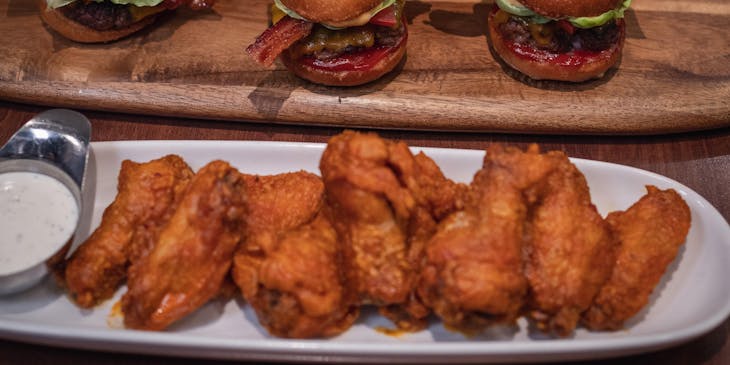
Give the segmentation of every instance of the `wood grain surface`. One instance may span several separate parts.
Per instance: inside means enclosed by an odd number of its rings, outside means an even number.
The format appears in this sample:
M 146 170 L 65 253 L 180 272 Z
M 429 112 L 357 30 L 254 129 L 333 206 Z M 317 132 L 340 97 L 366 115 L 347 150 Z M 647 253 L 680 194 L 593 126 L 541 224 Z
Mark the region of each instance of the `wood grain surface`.
M 483 149 L 496 142 L 508 143 L 524 147 L 529 143 L 538 143 L 546 150 L 559 149 L 575 157 L 618 163 L 645 169 L 667 176 L 698 192 L 719 210 L 726 220 L 730 219 L 730 127 L 708 131 L 651 136 L 597 136 L 533 135 L 436 132 L 425 131 L 379 130 L 382 136 L 393 139 L 401 139 L 414 146 Z M 252 140 L 308 142 L 326 142 L 329 137 L 343 130 L 335 127 L 286 126 L 263 123 L 240 123 L 94 112 L 86 112 L 93 126 L 92 141 L 131 140 Z M 90 364 L 127 365 L 136 364 L 215 365 L 232 364 L 225 361 L 112 353 L 50 347 L 0 339 L 0 365 L 37 364 L 71 365 Z M 690 342 L 661 351 L 616 359 L 577 362 L 584 365 L 634 365 L 652 364 L 675 365 L 724 365 L 730 363 L 730 320 L 726 320 L 723 324 L 706 334 Z M 46 109 L 45 106 L 22 105 L 0 101 L 0 145 L 5 143 L 15 131 L 34 115 Z
M 116 43 L 101 45 L 80 45 L 62 38 L 42 24 L 33 0 L 0 0 L 0 99 L 47 105 L 163 116 L 257 122 L 405 129 L 590 134 L 649 134 L 709 129 L 730 125 L 730 4 L 725 0 L 636 0 L 627 14 L 627 39 L 621 63 L 601 80 L 578 84 L 554 82 L 528 82 L 492 57 L 486 35 L 486 18 L 492 3 L 472 0 L 408 1 L 406 11 L 410 33 L 407 57 L 398 68 L 381 80 L 360 87 L 337 88 L 314 85 L 289 74 L 279 62 L 270 68 L 259 67 L 242 50 L 267 26 L 267 7 L 271 0 L 219 0 L 212 11 L 197 13 L 182 9 L 158 22 L 155 26 Z

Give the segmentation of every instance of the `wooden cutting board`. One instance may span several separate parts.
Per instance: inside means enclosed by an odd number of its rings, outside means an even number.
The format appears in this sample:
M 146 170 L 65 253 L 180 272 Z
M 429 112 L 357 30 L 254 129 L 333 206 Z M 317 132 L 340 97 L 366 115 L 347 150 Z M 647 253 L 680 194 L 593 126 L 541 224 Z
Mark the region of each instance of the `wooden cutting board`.
M 578 84 L 554 82 L 524 82 L 491 55 L 486 35 L 486 18 L 492 3 L 460 0 L 436 1 L 407 1 L 406 12 L 410 32 L 407 57 L 398 69 L 379 81 L 353 88 L 337 88 L 314 85 L 289 74 L 279 62 L 269 68 L 260 67 L 245 56 L 244 49 L 267 25 L 268 0 L 218 0 L 213 11 L 198 13 L 183 9 L 157 23 L 154 27 L 116 43 L 101 45 L 79 45 L 55 35 L 39 21 L 35 0 L 0 0 L 0 99 L 69 108 L 209 119 L 379 128 L 581 134 L 655 134 L 730 126 L 730 3 L 726 0 L 636 0 L 627 14 L 627 39 L 621 64 L 601 80 Z

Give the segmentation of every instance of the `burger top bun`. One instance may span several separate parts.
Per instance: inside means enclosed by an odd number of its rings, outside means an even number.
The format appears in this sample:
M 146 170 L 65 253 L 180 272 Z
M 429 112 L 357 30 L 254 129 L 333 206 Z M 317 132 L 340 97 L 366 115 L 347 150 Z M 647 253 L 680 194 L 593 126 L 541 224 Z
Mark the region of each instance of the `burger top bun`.
M 352 19 L 372 9 L 381 4 L 382 0 L 280 0 L 281 3 L 289 9 L 295 12 L 309 21 L 317 23 L 328 22 L 339 22 Z
M 59 11 L 51 9 L 47 9 L 47 4 L 45 0 L 40 0 L 39 3 L 41 18 L 48 26 L 58 33 L 67 38 L 74 41 L 84 43 L 100 43 L 113 41 L 127 36 L 142 29 L 156 20 L 157 14 L 145 18 L 135 23 L 126 28 L 100 31 L 87 27 L 68 18 Z
M 590 17 L 600 15 L 610 10 L 616 9 L 623 0 L 517 0 L 522 4 L 537 13 L 544 16 L 554 18 L 558 18 L 570 16 L 573 17 Z

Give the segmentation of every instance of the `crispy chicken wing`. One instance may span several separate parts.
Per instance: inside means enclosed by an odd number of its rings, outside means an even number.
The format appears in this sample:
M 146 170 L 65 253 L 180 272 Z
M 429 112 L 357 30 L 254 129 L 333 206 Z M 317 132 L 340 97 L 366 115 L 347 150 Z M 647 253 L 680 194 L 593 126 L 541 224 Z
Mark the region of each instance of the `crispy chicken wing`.
M 444 177 L 437 165 L 422 153 L 414 157 L 405 143 L 387 141 L 372 133 L 365 134 L 347 131 L 330 140 L 320 162 L 320 166 L 326 189 L 327 197 L 336 218 L 334 224 L 343 245 L 343 256 L 348 285 L 352 286 L 362 303 L 375 305 L 401 329 L 412 330 L 423 328 L 428 310 L 415 295 L 415 290 L 425 239 L 434 233 L 437 221 L 458 208 L 464 188 Z
M 617 259 L 609 280 L 601 289 L 591 307 L 584 315 L 583 322 L 587 327 L 597 330 L 613 330 L 620 329 L 626 321 L 635 315 L 648 303 L 649 297 L 668 266 L 674 259 L 685 240 L 690 227 L 691 217 L 689 208 L 681 196 L 672 189 L 660 190 L 653 186 L 647 186 L 648 193 L 626 211 L 610 213 L 606 219 L 620 242 Z
M 534 204 L 530 210 L 526 264 L 525 273 L 529 283 L 528 314 L 542 331 L 563 336 L 571 334 L 579 320 L 581 313 L 589 307 L 598 291 L 610 275 L 614 262 L 616 242 L 607 225 L 591 202 L 588 185 L 582 173 L 572 164 L 563 152 L 554 151 L 547 154 L 557 167 L 533 193 Z
M 384 306 L 380 308 L 380 313 L 387 317 L 403 330 L 414 331 L 422 329 L 426 326 L 426 317 L 431 311 L 417 294 L 417 285 L 422 267 L 426 244 L 436 232 L 438 223 L 442 221 L 450 214 L 463 208 L 468 186 L 462 184 L 458 184 L 446 178 L 436 163 L 422 152 L 416 154 L 413 158 L 409 158 L 410 153 L 402 143 L 397 150 L 403 154 L 403 158 L 394 159 L 394 167 L 398 173 L 401 180 L 410 190 L 416 202 L 408 224 L 408 260 L 416 275 L 408 298 L 405 303 Z
M 535 144 L 526 153 L 516 148 L 506 148 L 500 145 L 493 145 L 487 151 L 482 169 L 477 172 L 471 184 L 465 209 L 452 214 L 439 224 L 437 232 L 426 246 L 426 262 L 422 271 L 418 292 L 423 299 L 448 326 L 469 333 L 474 333 L 494 323 L 513 323 L 520 313 L 527 290 L 527 282 L 523 273 L 522 252 L 524 245 L 528 203 L 526 191 L 544 180 L 554 167 L 550 159 L 540 154 Z
M 274 336 L 294 338 L 328 337 L 336 335 L 348 329 L 359 315 L 359 307 L 343 282 L 343 277 L 339 262 L 339 254 L 337 237 L 324 204 L 324 188 L 320 178 L 310 173 L 298 172 L 269 176 L 245 176 L 248 199 L 246 239 L 235 254 L 233 272 L 234 278 L 246 299 L 256 311 L 260 322 Z
M 100 225 L 92 234 L 74 253 L 67 263 L 65 274 L 66 284 L 71 295 L 80 307 L 91 307 L 112 296 L 127 275 L 127 269 L 130 262 L 135 262 L 148 251 L 160 229 L 168 220 L 193 175 L 192 171 L 179 156 L 169 155 L 146 163 L 137 163 L 127 160 L 123 161 L 118 178 L 118 192 L 114 201 L 105 209 Z
M 130 328 L 153 330 L 161 330 L 201 306 L 218 293 L 231 265 L 233 254 L 242 236 L 242 220 L 246 197 L 241 174 L 224 161 L 213 161 L 198 171 L 192 179 L 173 215 L 160 233 L 152 250 L 129 270 L 128 291 L 121 299 L 125 325 Z

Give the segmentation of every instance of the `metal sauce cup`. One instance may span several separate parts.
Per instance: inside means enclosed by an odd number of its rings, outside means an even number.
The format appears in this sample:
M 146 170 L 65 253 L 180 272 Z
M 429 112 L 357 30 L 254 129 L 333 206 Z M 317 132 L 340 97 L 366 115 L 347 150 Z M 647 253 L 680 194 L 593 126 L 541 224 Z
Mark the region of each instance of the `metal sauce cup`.
M 84 186 L 84 178 L 89 152 L 89 144 L 91 128 L 90 122 L 81 114 L 70 110 L 54 109 L 38 114 L 17 131 L 0 150 L 0 174 L 15 172 L 28 172 L 45 175 L 54 179 L 67 188 L 76 202 L 78 217 L 71 237 L 58 237 L 62 242 L 27 267 L 4 274 L 0 274 L 0 295 L 15 293 L 29 288 L 35 285 L 64 260 L 80 222 L 82 214 L 82 193 Z

